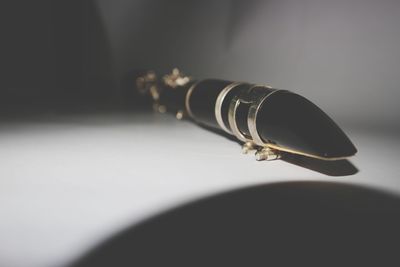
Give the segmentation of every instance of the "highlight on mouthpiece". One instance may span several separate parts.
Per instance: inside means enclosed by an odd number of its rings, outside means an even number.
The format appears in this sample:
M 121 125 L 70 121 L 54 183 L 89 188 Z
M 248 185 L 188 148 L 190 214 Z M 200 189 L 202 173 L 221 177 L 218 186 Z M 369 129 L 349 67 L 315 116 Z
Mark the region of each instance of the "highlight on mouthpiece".
M 268 146 L 279 150 L 329 160 L 339 159 L 349 157 L 355 154 L 357 150 L 345 133 L 341 129 L 330 117 L 314 104 L 305 98 L 297 94 L 287 91 L 281 90 L 267 97 L 260 108 L 257 118 L 257 129 L 262 139 L 267 142 L 272 143 Z

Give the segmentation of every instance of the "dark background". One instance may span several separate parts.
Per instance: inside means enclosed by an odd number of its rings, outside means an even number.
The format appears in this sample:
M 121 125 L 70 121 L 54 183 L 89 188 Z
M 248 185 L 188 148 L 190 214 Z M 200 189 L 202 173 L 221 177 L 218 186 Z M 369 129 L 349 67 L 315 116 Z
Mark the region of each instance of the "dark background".
M 2 4 L 2 24 L 5 29 L 2 33 L 2 58 L 1 62 L 3 73 L 0 83 L 0 94 L 1 108 L 7 110 L 13 114 L 20 112 L 25 113 L 32 111 L 53 111 L 72 110 L 87 106 L 101 106 L 113 104 L 117 101 L 116 87 L 112 78 L 111 51 L 94 1 L 8 1 Z
M 318 104 L 338 121 L 339 125 L 348 125 L 376 131 L 387 130 L 396 132 L 400 111 L 397 101 L 400 97 L 399 83 L 400 53 L 399 1 L 375 1 L 369 0 L 333 1 L 303 0 L 265 1 L 255 0 L 191 1 L 125 0 L 107 1 L 103 0 L 65 1 L 2 1 L 2 29 L 1 54 L 2 78 L 0 82 L 1 109 L 30 113 L 33 108 L 53 111 L 64 108 L 75 110 L 114 106 L 121 108 L 127 97 L 123 82 L 133 69 L 153 69 L 163 74 L 176 66 L 195 77 L 202 78 L 212 77 L 272 84 L 273 86 L 299 92 Z

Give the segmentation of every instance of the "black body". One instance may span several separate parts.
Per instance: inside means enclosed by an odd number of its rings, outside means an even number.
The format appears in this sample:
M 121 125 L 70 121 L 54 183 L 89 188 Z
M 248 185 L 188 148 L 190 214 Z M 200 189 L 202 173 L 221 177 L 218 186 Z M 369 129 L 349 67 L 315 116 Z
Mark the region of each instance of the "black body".
M 191 112 L 195 120 L 207 126 L 220 129 L 215 116 L 215 104 L 218 96 L 221 91 L 227 86 L 233 82 L 229 81 L 220 80 L 212 79 L 206 79 L 198 82 L 193 89 L 189 99 L 189 103 Z
M 290 153 L 330 160 L 340 159 L 354 155 L 357 151 L 355 147 L 347 136 L 330 117 L 314 104 L 305 98 L 289 91 L 273 89 L 269 87 L 244 83 L 240 83 L 230 89 L 223 99 L 220 108 L 221 117 L 225 128 L 233 134 L 229 122 L 229 109 L 233 101 L 239 97 L 241 100 L 235 112 L 235 121 L 238 129 L 248 140 L 252 138 L 249 128 L 249 110 L 252 103 L 263 100 L 260 104 L 255 120 L 256 130 L 264 145 L 272 148 Z M 223 130 L 216 117 L 216 104 L 218 97 L 222 91 L 234 83 L 230 81 L 212 79 L 198 81 L 191 81 L 185 85 L 172 88 L 163 83 L 160 87 L 160 98 L 159 103 L 165 106 L 167 111 L 174 113 L 182 111 L 197 123 L 219 130 Z M 260 99 L 264 92 L 265 97 Z
M 256 118 L 256 122 L 257 132 L 265 143 L 269 143 L 285 151 L 330 159 L 342 158 L 351 156 L 355 154 L 357 150 L 350 140 L 335 122 L 324 112 L 314 104 L 305 98 L 297 94 L 284 90 L 280 90 L 270 95 L 263 101 Z M 232 82 L 219 80 L 204 80 L 197 84 L 190 97 L 190 107 L 194 120 L 200 123 L 210 127 L 221 129 L 217 122 L 215 115 L 215 107 L 217 98 L 221 91 Z M 243 83 L 235 87 L 227 94 L 222 103 L 221 112 L 225 126 L 230 130 L 228 120 L 229 106 L 233 98 L 241 94 L 243 98 L 251 100 L 253 88 L 260 90 L 264 90 L 268 93 L 275 89 Z M 236 113 L 236 123 L 240 131 L 247 137 L 251 138 L 248 123 L 248 116 L 251 103 L 244 100 L 238 107 Z

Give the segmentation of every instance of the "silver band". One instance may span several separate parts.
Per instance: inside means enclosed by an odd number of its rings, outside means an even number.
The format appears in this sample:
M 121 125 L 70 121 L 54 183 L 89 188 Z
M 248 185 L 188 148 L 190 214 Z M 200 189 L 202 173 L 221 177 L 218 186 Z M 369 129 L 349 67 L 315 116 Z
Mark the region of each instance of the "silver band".
M 258 85 L 251 85 L 251 86 L 242 91 L 232 99 L 232 100 L 229 107 L 228 117 L 229 125 L 231 129 L 233 134 L 241 141 L 246 142 L 252 142 L 251 137 L 252 136 L 247 136 L 241 132 L 239 128 L 238 127 L 236 120 L 236 115 L 237 109 L 242 102 L 244 103 L 248 103 L 249 105 L 250 101 L 249 94 L 253 88 L 258 87 Z
M 195 119 L 194 116 L 190 107 L 190 98 L 193 92 L 193 91 L 197 85 L 199 83 L 197 82 L 192 85 L 191 86 L 188 90 L 185 97 L 185 105 L 187 113 L 192 119 Z
M 258 112 L 261 106 L 267 98 L 276 92 L 282 90 L 275 90 L 267 93 L 263 96 L 259 98 L 255 101 L 251 103 L 251 105 L 249 109 L 248 118 L 247 122 L 248 124 L 249 131 L 254 143 L 259 146 L 265 146 L 266 142 L 261 138 L 259 134 L 256 126 L 257 124 L 257 118 Z
M 237 109 L 240 104 L 240 98 L 239 96 L 235 96 L 232 100 L 231 104 L 230 104 L 228 116 L 229 124 L 233 134 L 241 141 L 245 142 L 252 141 L 244 135 L 240 130 L 237 125 L 236 120 L 236 113 Z
M 219 94 L 216 101 L 215 108 L 215 115 L 218 125 L 226 132 L 230 134 L 233 134 L 233 132 L 228 129 L 228 128 L 225 124 L 222 117 L 222 105 L 225 98 L 228 93 L 234 88 L 243 83 L 239 82 L 235 82 L 226 86 Z

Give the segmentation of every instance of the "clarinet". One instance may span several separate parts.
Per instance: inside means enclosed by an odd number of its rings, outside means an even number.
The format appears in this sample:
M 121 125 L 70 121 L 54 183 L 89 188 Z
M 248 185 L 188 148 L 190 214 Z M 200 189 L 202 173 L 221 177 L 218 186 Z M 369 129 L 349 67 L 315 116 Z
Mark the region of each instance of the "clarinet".
M 279 159 L 284 155 L 297 155 L 325 161 L 336 161 L 345 159 L 356 154 L 357 150 L 348 137 L 334 121 L 317 106 L 302 96 L 287 90 L 277 89 L 267 85 L 262 85 L 243 82 L 237 82 L 215 79 L 196 80 L 181 73 L 178 69 L 174 69 L 171 73 L 159 79 L 153 71 L 144 71 L 134 77 L 136 89 L 139 94 L 150 99 L 155 110 L 161 113 L 173 113 L 178 120 L 186 119 L 219 133 L 223 133 L 232 137 L 242 144 L 243 153 L 255 152 L 255 156 L 258 161 Z

